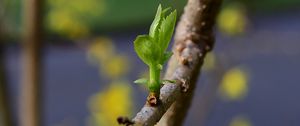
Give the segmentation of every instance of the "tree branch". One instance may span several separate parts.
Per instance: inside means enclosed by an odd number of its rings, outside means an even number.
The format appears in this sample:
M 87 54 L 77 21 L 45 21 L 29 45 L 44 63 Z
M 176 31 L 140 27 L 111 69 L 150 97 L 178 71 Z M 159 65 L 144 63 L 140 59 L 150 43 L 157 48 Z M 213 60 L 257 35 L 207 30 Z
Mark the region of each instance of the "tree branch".
M 167 72 L 165 77 L 166 79 L 177 80 L 177 83 L 175 84 L 168 83 L 163 86 L 160 91 L 161 92 L 160 97 L 161 102 L 158 106 L 152 107 L 146 104 L 137 115 L 133 119 L 135 125 L 152 126 L 156 124 L 170 107 L 172 105 L 171 109 L 167 113 L 163 120 L 162 125 L 180 125 L 182 122 L 185 116 L 191 100 L 199 72 L 202 65 L 206 53 L 211 50 L 214 44 L 213 27 L 215 23 L 215 19 L 221 3 L 221 0 L 189 0 L 179 23 L 176 30 L 175 39 L 175 44 L 173 48 L 174 55 L 169 62 Z
M 41 50 L 42 44 L 41 40 L 42 32 L 42 26 L 43 22 L 42 17 L 42 0 L 25 0 L 24 3 L 24 36 L 22 63 L 23 70 L 22 77 L 21 91 L 20 100 L 20 114 L 20 126 L 38 126 L 42 125 L 41 120 L 41 80 L 41 54 L 42 48 Z

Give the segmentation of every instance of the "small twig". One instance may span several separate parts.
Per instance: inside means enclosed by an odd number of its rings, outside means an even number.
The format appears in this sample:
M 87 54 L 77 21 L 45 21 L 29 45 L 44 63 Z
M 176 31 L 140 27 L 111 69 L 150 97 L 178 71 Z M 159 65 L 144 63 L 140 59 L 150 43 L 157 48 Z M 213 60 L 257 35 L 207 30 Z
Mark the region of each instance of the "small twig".
M 133 122 L 127 117 L 119 117 L 118 116 L 117 121 L 120 125 L 130 126 L 134 124 L 134 122 Z

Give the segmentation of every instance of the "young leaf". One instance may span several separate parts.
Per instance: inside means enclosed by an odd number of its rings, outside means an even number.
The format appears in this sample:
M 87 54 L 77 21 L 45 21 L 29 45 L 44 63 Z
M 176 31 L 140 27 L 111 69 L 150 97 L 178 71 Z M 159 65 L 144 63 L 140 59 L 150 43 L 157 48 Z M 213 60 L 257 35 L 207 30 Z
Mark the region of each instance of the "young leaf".
M 146 84 L 147 85 L 149 81 L 147 81 L 149 80 L 145 78 L 141 78 L 139 79 L 134 81 L 134 83 L 139 84 Z
M 159 50 L 157 46 L 151 39 L 148 35 L 139 35 L 134 42 L 134 48 L 136 52 L 142 61 L 148 65 L 149 65 L 153 64 L 156 60 L 157 57 L 159 57 Z
M 171 52 L 165 52 L 160 62 L 162 64 L 163 64 L 174 54 Z
M 167 12 L 172 8 L 170 7 L 167 8 L 162 11 L 162 17 L 164 17 Z
M 162 8 L 160 4 L 157 10 L 157 12 L 153 21 L 150 27 L 149 36 L 153 37 L 154 39 L 156 35 L 154 35 L 158 32 L 158 28 L 160 24 L 162 17 Z
M 162 20 L 161 25 L 159 31 L 159 44 L 163 52 L 166 50 L 172 37 L 172 33 L 173 34 L 176 21 L 177 12 L 176 10 L 172 12 L 172 13 Z
M 161 25 L 161 23 L 165 15 L 171 8 L 169 7 L 165 9 L 162 10 L 162 9 L 161 5 L 159 5 L 156 15 L 150 27 L 149 36 L 153 38 L 155 40 L 153 41 L 158 41 L 159 33 L 159 29 Z
M 175 84 L 176 82 L 176 80 L 162 80 L 163 85 L 164 84 L 169 83 Z
M 147 84 L 150 91 L 151 92 L 159 92 L 160 87 L 162 82 L 163 83 L 174 83 L 174 81 L 170 80 L 166 80 L 160 81 L 160 73 L 163 67 L 163 64 L 172 56 L 172 52 L 166 52 L 168 46 L 170 42 L 174 29 L 176 20 L 176 16 L 177 14 L 176 10 L 168 14 L 170 9 L 171 8 L 162 9 L 161 5 L 159 5 L 156 15 L 150 27 L 149 34 L 150 35 L 142 35 L 138 36 L 134 42 L 134 48 L 137 54 L 142 61 L 148 65 L 150 74 L 148 75 L 150 76 L 149 80 L 143 79 L 136 80 L 135 83 L 145 83 Z

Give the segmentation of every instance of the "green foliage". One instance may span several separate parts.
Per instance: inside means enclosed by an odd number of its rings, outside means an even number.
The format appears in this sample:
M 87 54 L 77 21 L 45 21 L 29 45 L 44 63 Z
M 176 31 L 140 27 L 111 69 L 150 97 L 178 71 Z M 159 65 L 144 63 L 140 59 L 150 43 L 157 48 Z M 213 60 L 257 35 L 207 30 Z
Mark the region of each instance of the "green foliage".
M 134 42 L 134 48 L 139 57 L 141 58 L 143 62 L 150 66 L 156 62 L 156 58 L 159 57 L 159 51 L 160 51 L 158 46 L 154 41 L 153 43 L 153 38 L 147 35 L 139 35 Z
M 177 82 L 174 80 L 162 80 L 161 84 L 162 82 L 162 84 L 171 83 L 175 84 Z
M 177 12 L 175 10 L 167 14 L 169 12 L 170 8 L 162 9 L 161 5 L 159 5 L 156 15 L 150 27 L 149 34 L 149 35 L 138 35 L 134 42 L 134 48 L 136 52 L 139 57 L 144 63 L 148 65 L 150 73 L 150 77 L 149 81 L 145 79 L 140 79 L 134 82 L 137 83 L 147 83 L 149 89 L 153 92 L 158 92 L 160 87 L 161 82 L 160 79 L 160 72 L 162 69 L 162 65 L 172 56 L 172 52 L 166 52 L 166 51 L 171 40 L 175 25 L 176 21 Z
M 134 83 L 139 84 L 146 84 L 150 81 L 149 80 L 145 78 L 141 78 L 139 79 L 134 81 Z

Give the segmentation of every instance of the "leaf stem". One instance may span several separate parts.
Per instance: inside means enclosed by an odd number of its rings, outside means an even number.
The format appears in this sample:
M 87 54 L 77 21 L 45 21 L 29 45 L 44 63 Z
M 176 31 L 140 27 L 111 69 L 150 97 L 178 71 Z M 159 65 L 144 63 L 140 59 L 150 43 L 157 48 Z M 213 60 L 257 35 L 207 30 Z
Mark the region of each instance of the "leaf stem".
M 150 73 L 150 79 L 148 87 L 149 87 L 150 92 L 157 93 L 159 93 L 160 87 L 160 70 L 157 65 L 151 65 L 150 67 L 149 65 Z

